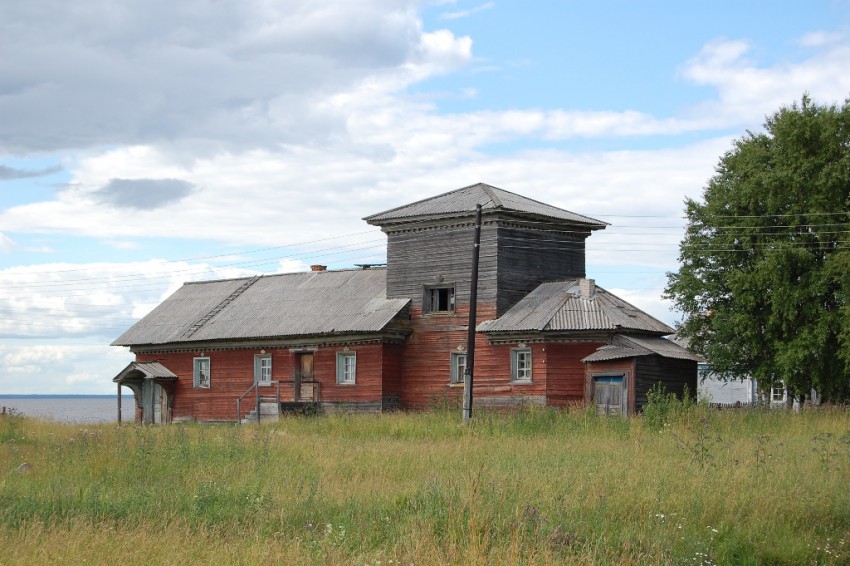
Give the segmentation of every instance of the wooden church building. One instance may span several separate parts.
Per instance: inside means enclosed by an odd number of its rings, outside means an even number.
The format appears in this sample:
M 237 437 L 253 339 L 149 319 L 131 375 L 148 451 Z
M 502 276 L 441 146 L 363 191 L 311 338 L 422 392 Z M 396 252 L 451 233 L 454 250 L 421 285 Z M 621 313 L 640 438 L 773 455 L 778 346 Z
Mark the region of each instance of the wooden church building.
M 663 337 L 674 330 L 593 283 L 585 274 L 585 240 L 594 232 L 607 224 L 485 184 L 476 184 L 364 218 L 387 234 L 387 266 L 329 271 L 318 265 L 309 272 L 187 283 L 112 343 L 130 348 L 136 358 L 113 381 L 134 391 L 137 421 L 148 423 L 180 421 L 240 421 L 270 410 L 309 406 L 330 409 L 374 411 L 427 408 L 436 403 L 455 402 L 462 394 L 467 342 L 475 210 L 482 205 L 474 380 L 474 406 L 507 407 L 528 404 L 564 407 L 573 404 L 595 404 L 600 412 L 631 414 L 641 409 L 648 391 L 657 381 L 679 395 L 697 390 L 697 356 Z

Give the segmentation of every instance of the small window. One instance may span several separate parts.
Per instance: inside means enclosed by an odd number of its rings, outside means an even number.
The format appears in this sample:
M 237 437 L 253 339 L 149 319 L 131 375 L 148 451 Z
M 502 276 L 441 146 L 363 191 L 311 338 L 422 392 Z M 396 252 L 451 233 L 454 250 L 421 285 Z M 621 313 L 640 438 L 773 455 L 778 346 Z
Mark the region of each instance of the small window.
M 261 385 L 270 385 L 272 377 L 272 360 L 271 355 L 266 354 L 264 355 L 255 355 L 254 362 L 254 378 L 255 382 Z
M 206 357 L 202 357 L 198 358 L 194 358 L 194 375 L 193 380 L 195 388 L 210 388 L 210 358 Z
M 467 357 L 466 352 L 453 352 L 451 355 L 451 378 L 450 382 L 453 384 L 460 384 L 464 383 L 464 376 L 466 371 Z
M 455 291 L 454 286 L 445 286 L 441 287 L 426 288 L 424 294 L 423 309 L 423 313 L 452 312 L 455 310 Z
M 785 392 L 784 385 L 780 383 L 778 386 L 771 388 L 771 402 L 783 402 L 785 399 Z
M 354 384 L 356 381 L 356 352 L 339 352 L 337 355 L 337 384 Z
M 532 353 L 530 348 L 516 348 L 511 351 L 511 377 L 512 381 L 531 381 L 532 377 Z

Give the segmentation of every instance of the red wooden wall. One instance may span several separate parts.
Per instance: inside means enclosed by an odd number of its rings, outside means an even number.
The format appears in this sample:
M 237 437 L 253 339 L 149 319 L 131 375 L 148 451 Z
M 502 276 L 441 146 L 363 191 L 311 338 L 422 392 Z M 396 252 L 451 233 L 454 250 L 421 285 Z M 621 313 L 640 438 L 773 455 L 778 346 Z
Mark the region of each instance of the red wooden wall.
M 586 402 L 585 389 L 585 369 L 584 364 L 581 360 L 604 344 L 599 342 L 566 342 L 562 343 L 546 343 L 546 387 L 547 404 L 563 407 L 572 404 L 579 404 Z
M 174 389 L 173 419 L 178 420 L 219 421 L 236 419 L 236 400 L 252 387 L 254 380 L 254 356 L 261 353 L 260 347 L 251 349 L 211 350 L 192 352 L 137 354 L 137 361 L 158 361 L 178 376 Z M 339 386 L 336 382 L 336 356 L 345 346 L 323 347 L 314 352 L 314 380 L 319 382 L 319 402 L 370 403 L 380 407 L 383 393 L 382 375 L 386 363 L 390 369 L 395 368 L 393 385 L 397 391 L 400 385 L 399 358 L 399 346 L 376 344 L 349 344 L 349 352 L 356 352 L 356 384 Z M 281 382 L 281 401 L 293 400 L 293 375 L 297 368 L 297 354 L 286 348 L 266 348 L 265 353 L 272 355 L 272 380 Z M 210 388 L 194 388 L 193 359 L 202 355 L 210 359 Z M 243 403 L 243 414 L 253 407 L 253 391 Z M 261 395 L 273 395 L 274 387 L 262 387 Z M 385 361 L 383 350 L 385 346 L 390 350 Z

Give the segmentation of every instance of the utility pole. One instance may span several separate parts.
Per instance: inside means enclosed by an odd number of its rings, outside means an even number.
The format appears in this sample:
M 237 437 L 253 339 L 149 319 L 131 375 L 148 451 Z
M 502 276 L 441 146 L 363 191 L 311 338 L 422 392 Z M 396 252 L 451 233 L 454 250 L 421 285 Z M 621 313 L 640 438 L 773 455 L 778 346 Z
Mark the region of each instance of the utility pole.
M 464 375 L 463 422 L 468 423 L 472 417 L 473 393 L 473 379 L 477 310 L 477 294 L 480 247 L 480 239 L 482 219 L 482 206 L 478 204 L 476 210 L 474 233 L 474 239 L 470 294 L 470 303 L 467 346 L 466 364 Z

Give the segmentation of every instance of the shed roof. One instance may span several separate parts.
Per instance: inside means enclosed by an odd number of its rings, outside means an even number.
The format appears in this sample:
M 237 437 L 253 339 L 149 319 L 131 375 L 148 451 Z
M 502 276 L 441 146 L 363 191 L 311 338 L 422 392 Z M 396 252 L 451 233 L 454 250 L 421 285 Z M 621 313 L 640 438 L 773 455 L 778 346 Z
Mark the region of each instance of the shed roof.
M 112 343 L 119 346 L 152 345 L 201 341 L 234 340 L 338 334 L 382 331 L 408 304 L 409 299 L 386 299 L 386 269 L 363 269 L 296 273 L 237 279 L 187 283 Z
M 498 319 L 483 322 L 477 327 L 478 331 L 486 333 L 535 331 L 631 331 L 659 335 L 671 334 L 673 329 L 648 314 L 601 288 L 591 284 L 592 290 L 589 296 L 580 293 L 580 279 L 543 283 L 521 300 Z
M 448 215 L 469 214 L 474 213 L 478 204 L 482 205 L 482 211 L 502 211 L 549 218 L 582 225 L 591 230 L 604 228 L 607 223 L 562 209 L 483 183 L 478 183 L 409 204 L 368 216 L 364 218 L 369 224 L 380 225 L 397 221 L 423 219 Z
M 643 356 L 656 354 L 666 358 L 700 361 L 701 357 L 672 341 L 662 337 L 615 335 L 609 345 L 603 346 L 582 360 L 584 362 L 595 362 Z

